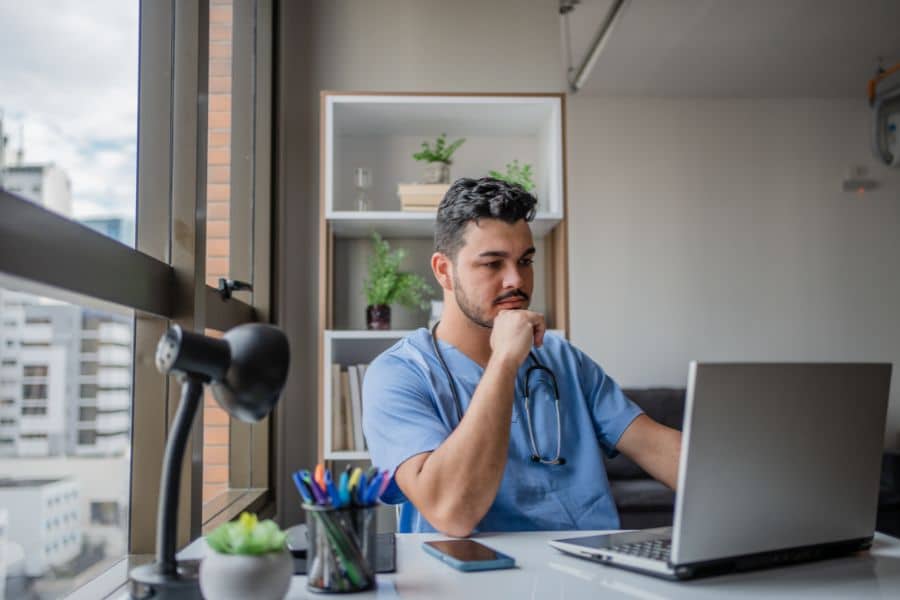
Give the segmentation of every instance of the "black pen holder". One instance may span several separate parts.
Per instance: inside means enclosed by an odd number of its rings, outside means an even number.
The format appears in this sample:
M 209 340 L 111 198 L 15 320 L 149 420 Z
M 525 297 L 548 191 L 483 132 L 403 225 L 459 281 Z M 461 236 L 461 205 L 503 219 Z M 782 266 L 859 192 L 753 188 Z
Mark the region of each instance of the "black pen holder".
M 375 507 L 350 507 L 337 509 L 330 506 L 304 504 L 308 535 L 307 562 L 307 589 L 316 592 L 345 593 L 367 590 L 375 587 L 375 546 L 376 518 Z

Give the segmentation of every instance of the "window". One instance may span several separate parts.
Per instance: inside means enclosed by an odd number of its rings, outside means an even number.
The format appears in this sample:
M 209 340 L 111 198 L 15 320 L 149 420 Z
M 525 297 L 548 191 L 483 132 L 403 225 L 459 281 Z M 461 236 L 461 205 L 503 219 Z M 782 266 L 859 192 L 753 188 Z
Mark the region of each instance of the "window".
M 24 384 L 22 388 L 23 390 L 23 400 L 42 399 L 47 399 L 47 384 Z
M 24 375 L 27 377 L 44 377 L 48 376 L 48 367 L 41 365 L 24 365 Z
M 29 414 L 29 431 L 3 433 L 0 472 L 8 473 L 8 463 L 27 465 L 26 457 L 78 459 L 120 491 L 128 488 L 128 497 L 113 508 L 101 497 L 81 519 L 82 532 L 96 526 L 118 531 L 100 549 L 86 537 L 46 539 L 33 549 L 54 548 L 55 562 L 35 578 L 7 578 L 8 596 L 64 594 L 91 569 L 129 553 L 145 554 L 154 552 L 157 499 L 167 424 L 179 400 L 169 380 L 135 355 L 152 357 L 158 340 L 172 321 L 190 330 L 220 330 L 269 316 L 271 145 L 272 0 L 232 3 L 216 0 L 194 12 L 196 4 L 104 1 L 55 7 L 40 3 L 0 7 L 5 36 L 23 51 L 16 61 L 0 61 L 0 80 L 4 81 L 4 132 L 29 131 L 24 164 L 5 162 L 0 179 L 0 317 L 18 331 L 39 330 L 39 341 L 22 334 L 0 346 L 0 359 L 47 367 L 44 381 L 19 380 L 1 392 L 14 409 L 46 409 L 46 414 Z M 227 501 L 202 503 L 202 464 L 185 470 L 181 489 L 192 491 L 188 518 L 179 519 L 180 539 L 199 535 L 203 526 L 248 508 L 270 514 L 268 423 L 253 426 L 228 422 Z M 206 197 L 208 189 L 197 184 L 228 179 L 227 242 L 207 251 Z M 223 302 L 207 281 L 206 257 L 226 260 L 228 276 L 253 283 L 255 289 Z M 231 99 L 210 102 L 210 113 L 218 113 L 214 127 L 203 107 L 214 76 L 231 78 Z M 211 35 L 210 22 L 231 14 L 233 52 Z M 27 180 L 29 164 L 39 167 L 42 182 Z M 28 291 L 42 293 L 39 311 Z M 92 47 L 90 54 L 69 52 L 72 47 Z M 232 164 L 231 156 L 241 156 L 243 172 Z M 219 155 L 209 156 L 215 133 Z M 75 497 L 95 492 L 80 485 Z M 210 58 L 223 59 L 223 66 L 206 65 Z M 211 221 L 226 219 L 221 207 Z M 242 255 L 231 253 L 240 239 Z M 209 73 L 210 79 L 198 80 L 197 72 Z M 180 243 L 172 243 L 176 224 Z M 52 98 L 40 92 L 53 87 Z M 70 319 L 55 314 L 70 310 Z
M 22 415 L 47 415 L 47 405 L 33 405 L 31 406 L 22 406 Z

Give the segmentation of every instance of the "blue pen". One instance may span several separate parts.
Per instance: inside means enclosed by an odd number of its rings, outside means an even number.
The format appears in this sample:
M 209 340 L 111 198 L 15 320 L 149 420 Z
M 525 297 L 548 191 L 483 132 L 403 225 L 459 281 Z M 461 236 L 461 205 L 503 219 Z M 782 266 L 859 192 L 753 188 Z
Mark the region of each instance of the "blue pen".
M 292 474 L 292 478 L 295 485 L 299 493 L 303 499 L 305 503 L 309 504 L 313 504 L 313 498 L 309 490 L 301 479 L 299 471 Z
M 377 473 L 368 486 L 365 493 L 364 500 L 365 505 L 368 506 L 373 505 L 377 499 L 380 488 L 383 475 L 382 473 Z
M 326 492 L 330 499 L 331 504 L 336 508 L 341 508 L 341 501 L 337 490 L 335 487 L 330 469 L 325 469 L 324 474 L 324 480 L 326 488 Z
M 348 506 L 350 503 L 349 478 L 349 466 L 340 476 L 338 487 L 338 493 L 341 502 L 341 506 Z
M 367 478 L 365 473 L 362 473 L 359 478 L 359 482 L 355 491 L 354 500 L 358 506 L 364 506 L 365 493 L 367 486 Z
M 301 480 L 309 487 L 317 504 L 326 504 L 328 503 L 325 497 L 324 491 L 319 488 L 318 484 L 314 481 L 312 479 L 309 471 L 304 469 L 299 472 Z

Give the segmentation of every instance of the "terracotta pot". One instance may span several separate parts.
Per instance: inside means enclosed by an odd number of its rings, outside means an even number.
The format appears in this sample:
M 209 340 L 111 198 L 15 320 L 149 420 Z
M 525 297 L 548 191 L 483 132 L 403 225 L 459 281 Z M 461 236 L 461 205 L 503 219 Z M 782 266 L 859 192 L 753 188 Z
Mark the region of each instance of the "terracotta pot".
M 366 309 L 366 318 L 367 328 L 371 330 L 389 330 L 391 327 L 391 314 L 390 305 L 369 305 Z
M 293 560 L 290 553 L 286 550 L 253 556 L 249 555 L 233 555 L 221 554 L 209 548 L 200 566 L 199 583 L 204 598 L 211 600 L 282 600 L 287 593 L 293 573 Z

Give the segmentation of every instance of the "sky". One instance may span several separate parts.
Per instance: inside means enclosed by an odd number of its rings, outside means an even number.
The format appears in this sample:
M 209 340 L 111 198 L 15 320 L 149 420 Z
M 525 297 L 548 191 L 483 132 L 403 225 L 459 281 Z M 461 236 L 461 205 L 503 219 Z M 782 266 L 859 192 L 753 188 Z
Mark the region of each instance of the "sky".
M 74 218 L 103 215 L 134 216 L 136 187 L 138 57 L 138 0 L 40 0 L 34 1 L 0 0 L 0 102 L 4 131 L 9 139 L 5 164 L 13 163 L 24 132 L 24 160 L 26 164 L 54 163 L 67 172 L 72 186 Z

